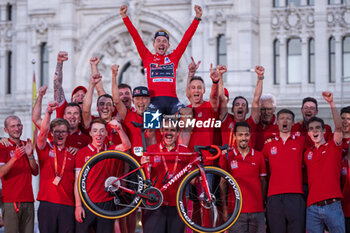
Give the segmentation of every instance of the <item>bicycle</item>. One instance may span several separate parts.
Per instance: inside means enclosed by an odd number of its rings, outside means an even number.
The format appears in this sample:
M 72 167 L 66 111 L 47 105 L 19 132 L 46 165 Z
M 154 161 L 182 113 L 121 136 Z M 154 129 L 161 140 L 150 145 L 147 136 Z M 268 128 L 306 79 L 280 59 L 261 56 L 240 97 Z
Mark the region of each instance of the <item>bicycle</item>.
M 79 176 L 79 194 L 85 206 L 92 212 L 98 216 L 110 219 L 115 219 L 124 217 L 130 214 L 138 208 L 142 202 L 145 209 L 157 209 L 163 204 L 163 192 L 181 178 L 185 176 L 178 187 L 176 199 L 178 213 L 187 226 L 196 231 L 201 232 L 223 232 L 233 225 L 239 216 L 242 206 L 242 196 L 240 188 L 234 178 L 227 172 L 217 167 L 209 166 L 203 166 L 203 159 L 216 160 L 221 154 L 221 150 L 228 147 L 208 146 L 195 146 L 195 152 L 166 152 L 148 153 L 144 145 L 143 156 L 174 156 L 178 155 L 185 156 L 196 156 L 184 168 L 173 176 L 167 181 L 163 180 L 163 185 L 161 189 L 155 188 L 154 185 L 158 179 L 157 177 L 153 182 L 150 176 L 151 163 L 147 162 L 141 165 L 131 156 L 123 152 L 117 151 L 103 151 L 90 158 L 84 165 Z M 94 173 L 94 169 L 99 171 L 99 178 L 103 179 L 104 183 L 104 187 L 93 187 L 104 189 L 114 203 L 113 209 L 103 209 L 99 203 L 95 203 L 90 197 L 88 189 L 89 183 L 89 175 Z M 192 213 L 187 206 L 190 201 L 200 204 L 201 209 L 206 211 L 210 223 L 201 221 L 201 210 Z M 209 150 L 212 154 L 216 153 L 215 156 L 207 157 L 203 157 L 202 150 Z M 229 211 L 225 220 L 226 215 L 223 211 L 223 204 L 227 204 Z M 141 127 L 143 143 L 145 146 L 144 132 Z M 210 177 L 211 183 L 209 183 L 208 177 Z

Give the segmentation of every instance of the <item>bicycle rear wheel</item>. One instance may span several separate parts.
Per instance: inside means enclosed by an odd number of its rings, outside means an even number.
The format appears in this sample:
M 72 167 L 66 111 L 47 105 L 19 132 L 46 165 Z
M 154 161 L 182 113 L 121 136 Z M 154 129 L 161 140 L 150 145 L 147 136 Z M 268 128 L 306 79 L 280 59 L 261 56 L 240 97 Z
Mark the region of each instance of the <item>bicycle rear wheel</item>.
M 134 170 L 140 167 L 139 163 L 131 156 L 125 153 L 117 151 L 105 151 L 97 154 L 89 159 L 84 165 L 80 173 L 78 182 L 79 194 L 85 206 L 96 215 L 104 218 L 113 219 L 120 218 L 128 215 L 136 209 L 141 204 L 141 199 L 138 195 L 124 192 L 123 187 L 136 192 L 142 192 L 144 185 L 145 175 L 142 169 L 135 171 Z M 129 174 L 120 180 L 117 179 L 127 174 Z M 102 204 L 106 202 L 110 204 Z
M 199 169 L 194 170 L 185 177 L 179 186 L 177 194 L 177 208 L 180 216 L 187 226 L 196 231 L 201 232 L 223 232 L 233 225 L 240 213 L 242 206 L 242 196 L 241 191 L 236 181 L 228 172 L 216 167 L 208 167 L 210 166 L 204 168 L 209 185 L 211 196 L 213 200 L 212 202 L 209 201 L 202 184 L 202 178 Z M 223 206 L 225 204 L 228 208 L 225 212 Z M 225 213 L 227 213 L 227 219 L 224 219 Z

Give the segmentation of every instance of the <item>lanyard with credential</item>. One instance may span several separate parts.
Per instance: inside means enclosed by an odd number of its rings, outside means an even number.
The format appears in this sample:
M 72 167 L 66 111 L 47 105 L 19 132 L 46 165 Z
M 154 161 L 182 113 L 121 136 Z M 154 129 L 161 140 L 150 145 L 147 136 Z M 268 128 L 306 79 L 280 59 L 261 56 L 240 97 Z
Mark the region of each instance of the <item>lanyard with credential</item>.
M 67 151 L 65 147 L 64 151 L 65 150 L 63 163 L 61 168 L 61 172 L 59 173 L 58 174 L 58 169 L 57 154 L 57 150 L 55 145 L 53 149 L 54 153 L 54 162 L 55 174 L 56 176 L 53 182 L 53 184 L 57 186 L 60 182 L 63 175 L 66 164 L 67 158 Z
M 176 155 L 175 162 L 173 169 L 173 171 L 170 175 L 170 177 L 169 174 L 169 170 L 164 156 L 162 156 L 162 160 L 165 170 L 166 174 L 167 174 L 165 178 L 164 176 L 164 181 L 168 180 L 170 180 L 175 173 L 177 168 L 178 162 L 178 155 Z M 163 152 L 160 147 L 159 150 L 161 152 Z M 168 179 L 167 175 L 168 177 L 169 175 L 169 179 Z M 178 147 L 177 150 L 175 151 L 178 151 Z

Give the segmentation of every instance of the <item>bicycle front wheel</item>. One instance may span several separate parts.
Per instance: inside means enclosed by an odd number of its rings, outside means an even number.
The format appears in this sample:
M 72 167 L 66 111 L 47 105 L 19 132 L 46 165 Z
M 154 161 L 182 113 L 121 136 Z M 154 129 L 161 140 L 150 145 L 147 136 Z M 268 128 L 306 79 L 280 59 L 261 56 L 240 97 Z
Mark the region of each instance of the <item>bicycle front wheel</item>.
M 203 183 L 203 179 L 200 173 L 199 169 L 194 170 L 187 175 L 180 184 L 177 194 L 177 208 L 180 216 L 187 226 L 196 231 L 201 232 L 223 232 L 232 226 L 239 216 L 242 206 L 242 196 L 241 191 L 235 179 L 227 172 L 219 168 L 208 166 L 204 168 L 209 185 L 209 188 L 212 201 L 209 200 L 207 193 L 204 189 Z
M 80 173 L 78 182 L 79 194 L 85 206 L 96 215 L 104 218 L 113 219 L 120 218 L 128 215 L 136 209 L 141 204 L 141 198 L 135 193 L 129 193 L 124 190 L 141 193 L 144 188 L 145 175 L 139 164 L 134 158 L 124 152 L 116 151 L 103 151 L 90 158 L 84 165 Z

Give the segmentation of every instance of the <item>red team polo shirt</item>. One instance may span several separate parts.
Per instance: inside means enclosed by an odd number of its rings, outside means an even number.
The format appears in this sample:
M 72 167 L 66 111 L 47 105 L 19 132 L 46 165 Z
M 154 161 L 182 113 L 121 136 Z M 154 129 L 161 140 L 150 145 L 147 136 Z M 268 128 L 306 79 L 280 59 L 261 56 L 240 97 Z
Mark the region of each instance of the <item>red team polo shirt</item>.
M 254 149 L 259 150 L 257 151 L 262 151 L 265 143 L 269 138 L 272 138 L 278 135 L 279 135 L 279 131 L 277 123 L 277 119 L 275 115 L 274 115 L 272 120 L 269 124 L 264 127 L 262 123 L 260 122 L 255 126 L 256 132 L 255 139 L 256 137 Z
M 83 133 L 82 133 L 80 129 L 78 129 L 75 133 L 71 134 L 68 135 L 66 141 L 66 146 L 69 147 L 74 147 L 80 149 L 86 146 L 91 142 L 91 138 Z M 51 133 L 50 134 L 51 136 Z
M 143 151 L 141 133 L 141 129 L 134 126 L 131 122 L 135 122 L 143 124 L 143 117 L 139 115 L 135 112 L 128 110 L 127 109 L 127 114 L 123 123 L 126 129 L 126 133 L 131 143 L 131 145 L 130 154 L 140 163 L 141 158 Z
M 342 198 L 341 186 L 340 182 L 341 174 L 342 146 L 343 145 L 336 145 L 333 139 L 330 140 L 318 148 L 314 147 L 309 148 L 304 155 L 304 160 L 307 167 L 308 176 L 309 192 L 307 203 L 307 207 L 319 201 L 325 200 L 331 198 Z
M 268 196 L 287 193 L 298 193 L 303 194 L 302 179 L 303 147 L 304 149 L 304 137 L 292 135 L 284 142 L 282 138 L 278 135 L 270 141 L 265 144 L 263 151 L 263 153 L 269 164 L 270 176 L 268 191 Z
M 162 156 L 151 156 L 150 160 L 152 165 L 151 172 L 151 177 L 153 181 L 158 175 L 158 179 L 155 187 L 160 189 L 164 186 L 163 182 L 167 172 L 166 168 L 164 164 Z M 186 166 L 191 160 L 191 156 L 178 156 L 178 160 L 175 172 L 174 168 L 176 161 L 176 156 L 164 156 L 165 162 L 168 169 L 168 180 L 172 174 L 174 175 Z M 179 184 L 183 180 L 179 179 L 165 190 L 163 193 L 163 199 L 164 197 L 163 205 L 172 206 L 176 206 L 176 197 L 177 191 Z M 147 147 L 147 152 L 191 152 L 186 146 L 182 145 L 177 145 L 170 151 L 160 143 L 159 144 L 155 144 Z
M 219 163 L 221 168 L 229 172 L 236 180 L 241 188 L 242 194 L 243 205 L 242 206 L 242 213 L 264 212 L 260 176 L 266 176 L 266 166 L 264 157 L 262 153 L 250 148 L 250 151 L 244 159 L 236 147 L 231 151 L 229 152 L 228 157 L 224 156 L 219 157 L 221 158 Z M 233 211 L 233 206 L 228 206 L 229 213 Z
M 194 19 L 192 23 L 188 29 L 185 33 L 182 39 L 175 50 L 171 53 L 165 56 L 157 54 L 152 54 L 143 43 L 142 39 L 137 31 L 130 21 L 129 17 L 125 17 L 123 20 L 130 34 L 133 39 L 143 63 L 145 74 L 147 78 L 147 82 L 150 95 L 150 97 L 160 96 L 164 96 L 177 97 L 176 90 L 176 71 L 180 60 L 187 46 L 195 32 L 198 26 L 199 21 Z
M 350 138 L 343 138 L 342 149 L 342 172 L 341 170 L 342 178 L 342 190 L 343 194 L 342 205 L 345 218 L 346 217 L 350 217 L 350 168 L 348 164 L 348 160 L 347 156 L 350 140 Z
M 236 122 L 233 115 L 231 114 L 227 114 L 225 118 L 223 119 L 221 127 L 221 131 L 222 145 L 229 144 L 227 145 L 232 146 L 232 141 L 234 141 L 233 136 L 234 138 L 234 127 L 236 123 Z M 254 148 L 256 131 L 256 124 L 253 119 L 251 115 L 249 118 L 245 120 L 249 125 L 250 127 L 250 137 L 249 146 L 250 148 Z M 231 143 L 230 141 L 231 138 Z
M 214 127 L 211 127 L 207 128 L 203 127 L 199 128 L 195 127 L 192 129 L 190 141 L 188 147 L 189 149 L 193 151 L 194 150 L 194 146 L 198 145 L 203 146 L 208 146 L 213 144 L 214 134 Z M 208 121 L 206 120 L 210 119 L 214 122 L 217 118 L 218 113 L 214 111 L 213 107 L 211 106 L 210 102 L 206 101 L 204 101 L 199 107 L 195 107 L 194 110 L 194 119 L 196 119 L 196 121 Z M 214 161 L 210 160 L 204 161 L 204 165 L 212 165 Z M 203 156 L 211 156 L 211 154 L 207 151 L 203 151 Z M 188 105 L 187 107 L 192 108 L 192 105 Z
M 96 203 L 105 202 L 114 198 L 110 197 L 106 191 L 105 193 L 105 181 L 108 177 L 113 176 L 117 177 L 119 172 L 123 172 L 123 165 L 117 164 L 115 160 L 111 159 L 106 159 L 94 166 L 90 171 L 88 177 L 86 187 L 87 185 L 87 191 L 91 200 Z M 81 169 L 87 160 L 96 154 L 102 151 L 109 150 L 113 150 L 116 146 L 111 146 L 107 148 L 107 145 L 104 145 L 103 150 L 99 151 L 91 144 L 79 150 L 76 156 L 76 169 Z
M 1 178 L 2 184 L 1 200 L 4 202 L 34 202 L 33 192 L 32 185 L 32 174 L 28 159 L 26 153 L 14 163 L 12 167 L 6 175 Z M 6 147 L 0 144 L 0 165 L 5 165 L 14 155 L 16 147 L 16 143 L 9 139 L 8 140 L 13 146 Z M 26 144 L 26 141 L 21 141 L 21 146 Z
M 66 150 L 67 158 L 65 168 L 60 182 L 57 187 L 53 182 L 56 176 L 54 168 L 54 152 L 53 147 L 54 145 L 47 142 L 43 150 L 36 148 L 39 160 L 40 170 L 40 175 L 39 192 L 37 198 L 38 201 L 45 201 L 53 203 L 65 205 L 74 206 L 74 179 L 75 157 L 70 153 L 65 148 L 61 150 L 57 148 L 57 156 L 58 172 L 60 172 L 64 160 L 65 152 Z

